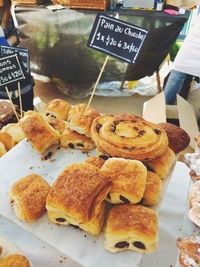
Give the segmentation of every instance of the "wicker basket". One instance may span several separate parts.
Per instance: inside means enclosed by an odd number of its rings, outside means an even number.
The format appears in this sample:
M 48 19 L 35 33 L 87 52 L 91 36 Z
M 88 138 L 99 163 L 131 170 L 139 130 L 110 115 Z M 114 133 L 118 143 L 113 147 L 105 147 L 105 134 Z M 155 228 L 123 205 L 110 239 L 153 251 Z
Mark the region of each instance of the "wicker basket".
M 88 9 L 105 10 L 107 9 L 107 6 L 108 0 L 69 0 L 69 7 L 71 8 Z
M 16 5 L 24 5 L 22 6 L 29 5 L 35 5 L 42 4 L 48 1 L 44 0 L 12 0 L 12 3 Z

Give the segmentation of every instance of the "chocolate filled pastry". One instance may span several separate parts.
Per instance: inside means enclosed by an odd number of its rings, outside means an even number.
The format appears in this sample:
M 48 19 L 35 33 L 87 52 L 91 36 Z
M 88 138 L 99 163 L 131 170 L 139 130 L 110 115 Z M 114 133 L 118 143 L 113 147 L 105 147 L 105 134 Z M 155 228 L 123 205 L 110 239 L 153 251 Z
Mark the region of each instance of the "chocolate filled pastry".
M 60 136 L 59 132 L 54 129 L 48 122 L 47 118 L 43 115 L 36 112 L 32 112 L 31 114 L 26 116 L 22 119 L 20 120 L 20 124 L 24 133 L 25 137 L 28 139 L 32 146 L 34 150 L 40 153 L 46 152 L 45 151 L 45 150 L 53 145 L 58 144 Z
M 68 116 L 68 120 L 71 130 L 78 132 L 80 134 L 86 135 L 87 137 L 91 137 L 91 133 L 90 131 L 92 123 L 96 117 L 97 118 L 100 115 L 96 110 L 85 104 L 75 104 L 70 110 Z
M 194 183 L 190 188 L 189 195 L 189 199 L 190 207 L 192 207 L 196 202 L 200 203 L 200 181 L 198 181 Z
M 184 161 L 186 164 L 190 169 L 190 174 L 189 172 L 191 179 L 192 177 L 192 180 L 196 181 L 200 180 L 200 153 L 186 153 L 184 156 Z
M 46 116 L 48 123 L 57 131 L 58 131 L 61 135 L 64 130 L 67 124 L 67 122 L 63 120 L 58 119 L 50 116 Z
M 65 128 L 61 135 L 60 140 L 61 147 L 62 146 L 68 148 L 75 148 L 81 150 L 91 150 L 95 145 L 92 139 L 84 135 L 83 135 L 71 130 L 68 124 L 66 124 Z
M 182 267 L 199 267 L 200 265 L 200 236 L 190 236 L 192 237 L 178 238 L 177 241 L 177 247 L 178 247 L 180 251 L 179 256 L 179 261 Z
M 105 236 L 105 248 L 109 251 L 114 253 L 126 250 L 133 250 L 144 253 L 145 252 L 149 253 L 154 252 L 157 246 L 158 238 L 158 219 L 157 215 L 155 211 L 149 208 L 138 205 L 124 204 L 126 205 L 118 205 L 113 207 L 109 212 L 106 229 Z
M 0 266 L 3 267 L 31 267 L 31 266 L 28 260 L 25 256 L 18 254 L 11 254 L 6 257 L 0 258 Z
M 168 145 L 168 140 L 167 135 L 164 129 L 160 126 L 147 121 L 139 117 L 129 114 L 121 114 L 119 115 L 104 115 L 100 116 L 94 120 L 91 129 L 92 138 L 96 145 L 99 150 L 109 154 L 113 157 L 119 157 L 129 159 L 134 159 L 144 161 L 148 161 L 157 157 L 164 153 Z
M 1 132 L 4 132 L 9 134 L 12 138 L 14 142 L 14 146 L 15 145 L 23 140 L 25 137 L 24 133 L 20 125 L 20 123 L 11 123 L 9 124 L 8 124 L 1 129 Z
M 100 169 L 103 165 L 105 162 L 106 161 L 101 158 L 92 156 L 90 157 L 88 157 L 85 161 L 86 163 L 91 164 L 99 168 Z
M 55 118 L 57 118 L 61 120 L 67 120 L 69 110 L 71 109 L 71 105 L 66 101 L 62 99 L 54 99 L 48 103 L 45 108 L 45 112 L 47 116 L 51 116 Z
M 107 196 L 106 200 L 112 203 L 132 203 L 132 204 L 140 202 L 143 196 L 146 185 L 147 173 L 147 169 L 142 162 L 135 160 L 131 160 L 119 158 L 109 158 L 104 164 L 101 169 L 103 171 L 109 176 L 111 177 L 112 182 L 112 186 L 110 191 Z
M 11 188 L 9 192 L 9 200 L 10 204 L 19 220 L 27 222 L 32 222 L 36 220 L 42 216 L 45 212 L 46 210 L 45 206 L 46 202 L 46 198 L 48 194 L 49 188 L 49 186 L 44 179 L 40 176 L 36 174 L 30 174 L 16 182 Z
M 144 193 L 142 200 L 142 204 L 145 205 L 155 205 L 159 203 L 161 191 L 162 191 L 162 183 L 161 179 L 157 174 L 150 171 L 148 171 L 147 174 L 147 178 L 146 185 Z
M 6 154 L 7 151 L 4 144 L 1 142 L 0 143 L 0 157 L 1 157 L 5 154 Z
M 161 179 L 165 179 L 169 173 L 170 170 L 175 161 L 175 155 L 173 151 L 168 147 L 164 153 L 158 157 L 150 161 L 145 162 L 147 169 L 153 172 L 154 172 L 159 175 Z
M 159 125 L 166 131 L 169 141 L 169 146 L 173 151 L 176 154 L 184 150 L 188 146 L 190 142 L 190 138 L 188 134 L 181 128 L 173 124 L 167 123 L 160 123 Z
M 80 163 L 75 163 L 70 165 L 66 168 L 63 171 L 59 176 L 51 188 L 47 198 L 46 205 L 48 211 L 48 215 L 51 221 L 58 224 L 66 225 L 71 224 L 77 226 L 83 230 L 95 235 L 99 234 L 103 225 L 106 208 L 104 201 L 111 187 L 111 180 L 97 167 L 87 163 L 84 162 Z

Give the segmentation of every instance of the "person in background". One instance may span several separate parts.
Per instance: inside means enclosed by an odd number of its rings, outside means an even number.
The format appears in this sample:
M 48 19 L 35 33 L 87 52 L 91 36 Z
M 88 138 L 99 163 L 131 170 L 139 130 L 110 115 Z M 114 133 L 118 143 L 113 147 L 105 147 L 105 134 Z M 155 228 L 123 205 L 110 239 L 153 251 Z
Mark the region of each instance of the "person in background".
M 19 43 L 19 38 L 17 29 L 15 28 L 11 13 L 11 7 L 12 5 L 11 0 L 0 0 L 0 21 L 1 25 L 0 30 L 0 45 L 4 45 L 17 46 Z M 34 106 L 33 105 L 34 92 L 33 91 L 34 82 L 33 78 L 31 74 L 27 74 L 25 79 L 20 81 L 21 92 L 22 102 L 22 109 L 25 111 L 29 110 L 33 110 Z M 9 85 L 8 87 L 13 103 L 19 106 L 19 97 L 17 85 Z M 0 88 L 0 99 L 8 99 L 7 93 L 6 92 L 4 88 Z
M 180 94 L 183 84 L 185 80 L 192 80 L 191 77 L 200 77 L 200 7 L 198 6 L 197 14 L 194 27 L 190 30 L 182 46 L 178 52 L 173 64 L 171 72 L 167 81 L 164 87 L 164 92 L 166 100 L 166 104 L 172 104 L 172 105 L 176 103 L 176 94 Z M 200 4 L 200 0 L 168 0 L 171 5 L 180 5 L 177 7 L 181 8 L 190 9 L 199 4 Z

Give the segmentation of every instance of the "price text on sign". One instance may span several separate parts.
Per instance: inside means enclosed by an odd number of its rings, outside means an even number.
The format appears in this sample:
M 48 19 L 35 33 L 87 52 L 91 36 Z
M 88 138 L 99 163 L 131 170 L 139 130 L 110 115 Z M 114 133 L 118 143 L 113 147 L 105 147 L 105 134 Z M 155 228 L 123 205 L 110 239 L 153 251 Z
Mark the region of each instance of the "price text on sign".
M 25 79 L 25 76 L 21 67 L 18 56 L 17 54 L 6 57 L 0 58 L 0 84 L 1 88 L 3 85 L 4 87 L 8 85 L 9 84 L 17 82 L 23 79 Z
M 29 73 L 30 69 L 29 51 L 27 48 L 19 48 L 8 46 L 2 46 L 4 45 L 0 46 L 0 53 L 2 57 L 5 56 L 16 54 L 18 54 L 19 57 L 23 66 L 27 73 Z
M 94 23 L 89 39 L 88 43 L 88 47 L 90 47 L 107 54 L 116 57 L 129 63 L 134 63 L 138 55 L 144 41 L 148 32 L 147 30 L 120 20 L 107 16 L 100 14 L 98 14 Z

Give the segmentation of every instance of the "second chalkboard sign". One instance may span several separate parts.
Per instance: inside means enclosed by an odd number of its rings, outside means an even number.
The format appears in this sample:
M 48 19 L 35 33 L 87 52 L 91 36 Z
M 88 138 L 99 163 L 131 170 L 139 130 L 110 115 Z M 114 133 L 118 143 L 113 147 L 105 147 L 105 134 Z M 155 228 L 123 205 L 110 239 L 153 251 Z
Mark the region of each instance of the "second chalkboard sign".
M 134 63 L 137 57 L 148 32 L 147 30 L 139 27 L 120 20 L 118 19 L 101 14 L 98 14 L 95 20 L 89 39 L 88 43 L 88 47 L 93 48 L 104 53 L 115 57 L 129 63 Z
M 19 61 L 18 55 L 14 54 L 16 55 L 11 55 L 6 57 L 0 58 L 0 87 L 4 87 L 8 85 L 8 84 L 12 84 L 19 81 L 26 78 L 25 77 L 25 76 Z

